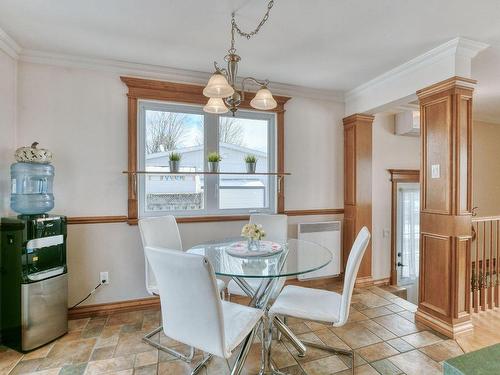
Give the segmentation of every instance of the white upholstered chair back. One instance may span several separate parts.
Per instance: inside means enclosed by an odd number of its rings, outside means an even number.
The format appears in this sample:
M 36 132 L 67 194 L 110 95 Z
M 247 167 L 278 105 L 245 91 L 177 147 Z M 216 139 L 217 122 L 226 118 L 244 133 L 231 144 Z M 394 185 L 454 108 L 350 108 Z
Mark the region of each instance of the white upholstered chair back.
M 349 256 L 344 275 L 344 284 L 340 309 L 339 320 L 334 326 L 339 326 L 343 325 L 347 322 L 349 314 L 349 310 L 354 287 L 359 267 L 371 237 L 369 230 L 365 227 L 363 227 L 358 234 L 352 247 Z
M 161 305 L 163 328 L 166 336 L 201 350 L 224 358 L 228 358 L 228 351 L 226 347 L 222 306 L 213 269 L 209 261 L 204 256 L 181 252 L 175 250 L 146 246 L 145 251 L 146 255 L 158 282 Z
M 144 218 L 139 220 L 139 229 L 143 247 L 150 246 L 182 251 L 182 243 L 178 227 L 174 216 L 163 216 L 159 217 Z M 145 259 L 145 280 L 148 293 L 158 295 L 158 290 L 157 283 L 146 256 Z
M 265 240 L 274 241 L 280 243 L 286 243 L 288 235 L 287 236 L 288 228 L 287 216 L 279 214 L 278 215 L 262 214 L 251 214 L 250 217 L 250 224 L 261 224 L 266 234 Z

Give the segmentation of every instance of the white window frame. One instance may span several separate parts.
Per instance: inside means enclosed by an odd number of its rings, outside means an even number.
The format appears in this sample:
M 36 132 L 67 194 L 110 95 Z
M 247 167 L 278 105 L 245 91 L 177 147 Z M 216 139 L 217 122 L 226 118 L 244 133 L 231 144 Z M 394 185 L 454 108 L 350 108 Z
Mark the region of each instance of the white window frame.
M 268 196 L 269 204 L 267 208 L 223 209 L 219 209 L 219 175 L 204 175 L 204 208 L 199 210 L 145 211 L 145 183 L 147 175 L 139 173 L 137 182 L 139 217 L 170 215 L 178 217 L 221 216 L 244 215 L 255 213 L 277 213 L 277 176 L 269 176 Z M 207 152 L 219 151 L 219 115 L 210 114 L 203 111 L 202 106 L 181 103 L 147 100 L 138 100 L 137 123 L 137 148 L 138 152 L 137 156 L 138 170 L 145 171 L 145 111 L 150 110 L 198 114 L 204 116 L 204 138 L 203 163 L 205 171 L 208 170 Z M 277 130 L 276 113 L 247 110 L 238 110 L 235 117 L 268 121 L 268 171 L 273 172 L 277 171 Z M 227 117 L 228 113 L 221 116 Z

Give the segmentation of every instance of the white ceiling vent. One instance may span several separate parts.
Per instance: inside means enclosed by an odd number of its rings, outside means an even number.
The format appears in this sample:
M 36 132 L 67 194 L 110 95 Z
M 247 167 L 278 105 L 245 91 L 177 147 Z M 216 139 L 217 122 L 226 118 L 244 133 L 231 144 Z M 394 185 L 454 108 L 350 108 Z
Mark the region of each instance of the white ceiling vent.
M 406 112 L 397 113 L 395 116 L 395 135 L 416 136 L 420 136 L 420 111 L 404 111 Z

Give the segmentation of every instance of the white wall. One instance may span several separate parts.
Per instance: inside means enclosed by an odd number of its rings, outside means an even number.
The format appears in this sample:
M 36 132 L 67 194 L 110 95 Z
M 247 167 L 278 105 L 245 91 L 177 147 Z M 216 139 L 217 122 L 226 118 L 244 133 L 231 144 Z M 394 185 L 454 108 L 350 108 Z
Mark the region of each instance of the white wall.
M 14 160 L 13 156 L 16 142 L 15 138 L 16 112 L 17 62 L 9 56 L 0 50 L 0 215 L 5 215 L 9 212 L 10 200 L 10 171 L 9 166 Z
M 372 210 L 372 261 L 373 279 L 380 279 L 390 277 L 391 227 L 391 186 L 389 169 L 420 169 L 420 137 L 415 137 L 394 135 L 394 115 L 376 114 L 373 126 L 373 137 Z M 384 231 L 387 231 L 388 235 L 384 237 Z
M 500 215 L 500 169 L 498 165 L 500 158 L 500 148 L 498 144 L 500 139 L 500 123 L 497 124 L 475 121 L 473 123 L 473 206 L 478 207 L 476 211 L 477 215 L 483 217 Z
M 56 172 L 54 193 L 56 202 L 53 212 L 73 216 L 125 215 L 127 210 L 127 180 L 121 173 L 127 167 L 127 113 L 126 86 L 121 82 L 117 73 L 106 71 L 59 67 L 23 62 L 19 66 L 19 86 L 18 145 L 26 145 L 36 140 L 54 152 Z M 337 208 L 343 207 L 342 130 L 343 105 L 332 101 L 293 97 L 286 106 L 285 123 L 285 168 L 293 174 L 286 183 L 286 209 Z M 69 291 L 70 305 L 82 298 L 98 283 L 99 271 L 110 271 L 110 285 L 102 288 L 86 303 L 98 303 L 145 297 L 146 293 L 144 286 L 143 257 L 137 227 L 124 224 L 70 225 L 68 245 Z M 242 222 L 209 223 L 184 224 L 179 227 L 185 248 L 204 241 L 238 235 Z M 315 220 L 315 217 L 293 218 L 291 222 Z

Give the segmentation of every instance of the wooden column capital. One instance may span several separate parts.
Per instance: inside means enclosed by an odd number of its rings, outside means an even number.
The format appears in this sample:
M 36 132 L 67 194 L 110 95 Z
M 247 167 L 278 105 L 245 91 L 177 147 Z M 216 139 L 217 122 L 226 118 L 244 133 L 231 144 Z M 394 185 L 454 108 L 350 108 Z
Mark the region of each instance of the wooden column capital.
M 450 337 L 472 328 L 470 317 L 470 267 L 472 193 L 472 97 L 475 80 L 461 77 L 453 77 L 418 91 L 421 117 L 421 145 L 422 155 L 421 166 L 420 265 L 419 304 L 416 316 L 418 321 L 422 322 Z
M 371 125 L 373 123 L 374 117 L 374 116 L 366 114 L 353 114 L 349 116 L 344 118 L 343 117 L 343 122 L 344 126 L 347 126 L 356 124 L 362 122 L 367 123 Z

